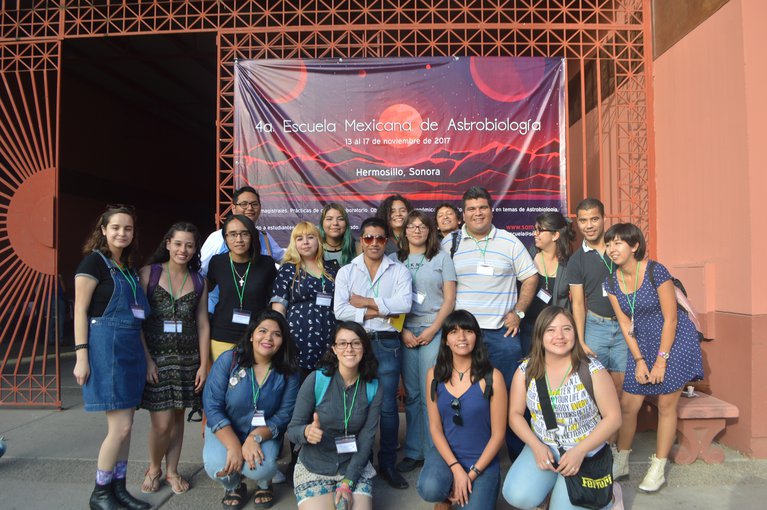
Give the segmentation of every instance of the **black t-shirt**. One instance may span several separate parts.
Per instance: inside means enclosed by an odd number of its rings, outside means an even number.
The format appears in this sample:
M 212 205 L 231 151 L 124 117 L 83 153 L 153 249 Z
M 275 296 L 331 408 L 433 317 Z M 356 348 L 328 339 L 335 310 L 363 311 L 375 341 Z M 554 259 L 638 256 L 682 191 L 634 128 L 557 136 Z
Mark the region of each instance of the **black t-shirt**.
M 83 259 L 76 269 L 76 277 L 79 275 L 86 275 L 97 280 L 98 282 L 91 299 L 88 311 L 88 317 L 101 317 L 104 313 L 114 291 L 114 284 L 110 270 L 100 254 L 96 252 L 92 252 Z
M 248 326 L 232 322 L 234 310 L 241 307 L 230 264 L 229 252 L 216 255 L 211 258 L 207 275 L 211 290 L 217 286 L 219 287 L 219 300 L 214 311 L 213 320 L 211 326 L 211 338 L 218 341 L 233 343 L 237 343 L 246 330 Z M 243 309 L 251 311 L 251 320 L 256 313 L 263 309 L 268 305 L 271 295 L 272 285 L 277 273 L 273 257 L 259 254 L 252 263 L 244 286 Z M 249 263 L 240 263 L 234 262 L 236 272 L 244 276 Z
M 587 309 L 599 315 L 606 317 L 614 317 L 615 313 L 607 297 L 603 294 L 602 285 L 605 280 L 616 268 L 613 262 L 605 254 L 601 255 L 595 250 L 584 251 L 581 246 L 569 259 L 566 272 L 567 280 L 570 285 L 576 284 L 583 286 Z

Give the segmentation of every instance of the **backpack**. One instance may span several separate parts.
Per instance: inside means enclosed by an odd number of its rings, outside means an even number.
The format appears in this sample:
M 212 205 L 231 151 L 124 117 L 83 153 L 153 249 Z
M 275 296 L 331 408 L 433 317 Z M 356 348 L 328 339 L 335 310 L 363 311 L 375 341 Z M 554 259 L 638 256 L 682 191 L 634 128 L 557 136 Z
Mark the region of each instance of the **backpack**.
M 590 363 L 585 360 L 582 360 L 576 372 L 585 388 L 592 401 L 596 404 L 596 400 L 594 395 L 593 382 L 589 367 Z M 526 369 L 525 374 L 526 391 L 529 387 L 532 380 L 527 370 Z
M 675 288 L 675 293 L 677 304 L 677 309 L 682 311 L 686 314 L 693 324 L 697 333 L 699 343 L 705 340 L 701 330 L 701 326 L 691 302 L 689 301 L 686 290 L 682 282 L 671 275 L 671 281 Z M 649 277 L 651 283 L 657 294 L 657 287 L 654 276 L 654 271 L 655 261 L 649 260 L 647 264 L 646 273 Z M 616 292 L 617 282 L 615 271 L 611 276 L 611 286 L 614 294 Z
M 163 269 L 161 264 L 152 264 L 150 267 L 150 274 L 147 289 L 147 298 L 151 298 L 151 297 L 159 282 Z M 191 277 L 195 293 L 198 298 L 201 294 L 203 289 L 203 278 L 197 271 L 193 271 L 189 271 Z
M 314 386 L 315 400 L 315 409 L 322 400 L 328 388 L 332 378 L 324 373 L 324 371 L 320 369 L 315 371 L 315 382 Z M 378 379 L 374 379 L 366 383 L 366 393 L 368 404 L 371 403 L 378 389 Z
M 451 243 L 450 256 L 452 260 L 460 244 L 461 240 L 461 228 L 459 230 L 452 232 L 452 239 Z
M 491 370 L 485 374 L 484 378 L 486 385 L 486 387 L 483 393 L 483 397 L 488 400 L 492 397 L 493 393 L 493 370 Z M 438 385 L 438 381 L 434 377 L 431 382 L 430 395 L 432 401 L 434 402 L 436 399 L 436 394 Z

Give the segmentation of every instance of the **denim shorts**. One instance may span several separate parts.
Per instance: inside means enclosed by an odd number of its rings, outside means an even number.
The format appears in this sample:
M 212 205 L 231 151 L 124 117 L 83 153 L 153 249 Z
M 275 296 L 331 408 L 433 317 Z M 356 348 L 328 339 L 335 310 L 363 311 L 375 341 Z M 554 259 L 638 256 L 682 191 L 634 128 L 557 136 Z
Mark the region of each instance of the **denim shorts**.
M 628 348 L 621 331 L 617 319 L 605 318 L 588 311 L 585 324 L 585 342 L 595 353 L 598 359 L 609 372 L 625 372 L 626 368 Z

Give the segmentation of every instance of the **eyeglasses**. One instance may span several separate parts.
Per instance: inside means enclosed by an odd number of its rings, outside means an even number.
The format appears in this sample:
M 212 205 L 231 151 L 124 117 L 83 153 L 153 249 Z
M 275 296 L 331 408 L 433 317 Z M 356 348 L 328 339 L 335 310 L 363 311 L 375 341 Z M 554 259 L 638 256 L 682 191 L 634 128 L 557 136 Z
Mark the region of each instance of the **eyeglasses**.
M 259 201 L 253 201 L 251 202 L 243 201 L 233 204 L 238 207 L 239 207 L 244 210 L 248 208 L 249 207 L 254 208 L 252 209 L 260 208 L 261 205 Z
M 406 230 L 412 232 L 416 231 L 419 232 L 424 231 L 428 231 L 428 227 L 426 225 L 420 224 L 422 225 L 409 224 L 406 228 Z
M 367 245 L 371 245 L 375 243 L 385 244 L 388 237 L 379 235 L 372 235 L 368 234 L 361 237 L 362 241 Z
M 243 239 L 243 240 L 252 238 L 251 237 L 251 233 L 248 231 L 244 231 L 236 232 L 232 231 L 226 233 L 226 237 L 233 240 L 239 237 Z
M 339 351 L 344 352 L 350 345 L 353 351 L 355 351 L 362 349 L 362 342 L 359 340 L 354 340 L 350 342 L 344 341 L 336 342 L 334 345 Z
M 537 235 L 543 232 L 555 232 L 555 230 L 541 228 L 537 226 L 533 228 L 533 233 Z
M 454 398 L 450 405 L 455 414 L 452 418 L 454 424 L 459 426 L 463 426 L 463 420 L 461 414 L 461 404 L 459 398 Z

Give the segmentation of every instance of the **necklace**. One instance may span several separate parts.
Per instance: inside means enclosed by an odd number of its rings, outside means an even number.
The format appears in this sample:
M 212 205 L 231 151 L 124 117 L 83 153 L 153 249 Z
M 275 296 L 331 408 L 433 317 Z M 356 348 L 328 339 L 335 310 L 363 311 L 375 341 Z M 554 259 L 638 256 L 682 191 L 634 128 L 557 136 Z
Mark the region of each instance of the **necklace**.
M 331 243 L 326 240 L 325 243 L 325 244 L 329 250 L 336 251 L 342 248 L 343 244 L 344 243 L 340 243 L 336 245 L 332 245 Z
M 240 287 L 243 287 L 245 283 L 245 279 L 247 275 L 247 271 L 245 275 L 240 275 L 233 263 L 232 267 L 234 271 L 239 279 L 238 283 Z
M 462 381 L 464 375 L 469 371 L 471 367 L 469 367 L 463 371 L 460 371 L 455 367 L 452 368 L 457 372 L 459 377 L 459 381 Z

